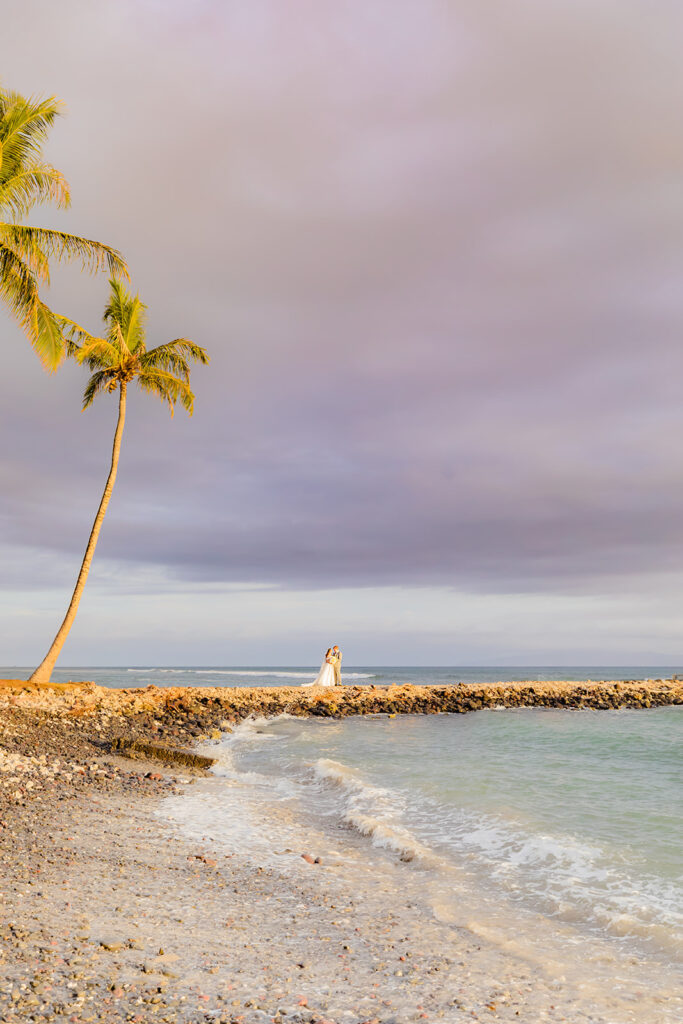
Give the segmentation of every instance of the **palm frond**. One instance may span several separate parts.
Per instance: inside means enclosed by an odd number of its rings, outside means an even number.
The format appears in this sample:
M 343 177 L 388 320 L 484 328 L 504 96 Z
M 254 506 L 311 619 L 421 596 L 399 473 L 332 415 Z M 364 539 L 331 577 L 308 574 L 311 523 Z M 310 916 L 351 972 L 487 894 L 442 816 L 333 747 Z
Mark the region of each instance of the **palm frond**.
M 92 335 L 74 321 L 54 312 L 40 299 L 34 276 L 15 252 L 0 242 L 0 294 L 27 334 L 34 348 L 48 369 L 55 370 L 62 361 L 64 354 L 74 355 L 84 342 L 93 340 Z
M 0 210 L 4 210 L 11 218 L 23 218 L 33 206 L 52 201 L 59 208 L 66 208 L 70 203 L 70 191 L 67 181 L 61 173 L 49 165 L 36 163 L 25 167 L 5 180 L 0 176 Z
M 3 226 L 12 231 L 16 245 L 37 246 L 45 253 L 48 258 L 54 257 L 58 259 L 80 259 L 84 267 L 92 272 L 107 269 L 112 273 L 127 275 L 128 271 L 124 259 L 118 251 L 101 243 L 64 232 L 24 225 L 14 224 Z
M 60 314 L 54 314 L 67 347 L 67 354 L 71 357 L 76 357 L 83 347 L 101 339 L 94 336 L 78 323 Z
M 185 359 L 171 350 L 165 351 L 159 351 L 164 347 L 160 346 L 150 358 L 151 353 L 144 353 L 139 360 L 139 365 L 144 372 L 153 372 L 158 369 L 170 373 L 186 382 L 189 382 L 190 367 Z
M 135 295 L 130 302 L 127 321 L 125 325 L 125 335 L 127 347 L 131 353 L 137 353 L 145 350 L 145 345 L 147 314 L 147 306 L 140 299 L 138 295 Z
M 109 389 L 112 379 L 111 373 L 106 370 L 99 370 L 91 376 L 87 384 L 84 392 L 82 409 L 84 410 L 90 406 L 98 394 Z
M 34 302 L 38 294 L 35 280 L 29 269 L 12 248 L 6 245 L 0 239 L 0 295 L 8 305 L 14 316 L 21 320 Z
M 142 303 L 138 295 L 132 295 L 125 287 L 122 281 L 116 277 L 111 277 L 110 282 L 110 297 L 104 312 L 104 319 L 109 328 L 109 337 L 113 344 L 122 344 L 129 353 L 134 353 L 140 348 L 144 349 L 147 307 Z
M 36 300 L 24 319 L 23 326 L 36 351 L 48 369 L 55 370 L 64 358 L 65 352 L 65 346 L 58 318 L 46 304 L 36 296 Z
M 49 263 L 47 255 L 40 246 L 34 234 L 22 232 L 19 225 L 9 224 L 0 222 L 0 243 L 13 250 L 17 257 L 24 263 L 28 270 L 38 281 L 49 284 L 50 277 L 49 272 Z
M 118 323 L 115 323 L 109 333 L 111 339 L 111 343 L 117 348 L 121 362 L 129 361 L 131 354 L 120 326 Z
M 53 371 L 58 367 L 64 356 L 64 343 L 57 317 L 44 302 L 40 300 L 34 276 L 25 264 L 11 248 L 0 244 L 0 295 L 5 301 L 27 335 L 32 346 L 47 369 Z
M 137 377 L 137 382 L 141 389 L 157 395 L 160 399 L 168 404 L 173 416 L 175 403 L 179 401 L 191 416 L 193 412 L 194 395 L 186 382 L 172 375 L 161 370 L 142 371 Z
M 171 352 L 185 359 L 191 359 L 205 365 L 210 362 L 210 358 L 205 349 L 186 338 L 179 338 L 169 342 L 155 347 L 147 351 L 146 354 L 153 362 L 158 354 L 162 356 L 167 352 Z
M 0 180 L 4 180 L 17 171 L 21 166 L 38 158 L 47 139 L 49 130 L 55 119 L 62 112 L 62 104 L 54 97 L 40 99 L 36 97 L 25 98 L 17 93 L 3 90 L 0 123 L 0 142 L 2 146 L 2 162 L 0 166 Z
M 92 336 L 87 340 L 83 340 L 76 354 L 76 361 L 84 364 L 91 369 L 113 369 L 118 367 L 120 362 L 120 353 L 117 347 L 106 339 Z
M 104 321 L 109 325 L 117 322 L 120 324 L 124 322 L 126 312 L 126 304 L 128 296 L 125 286 L 121 280 L 116 276 L 112 276 L 109 281 L 110 291 L 109 298 L 103 314 Z

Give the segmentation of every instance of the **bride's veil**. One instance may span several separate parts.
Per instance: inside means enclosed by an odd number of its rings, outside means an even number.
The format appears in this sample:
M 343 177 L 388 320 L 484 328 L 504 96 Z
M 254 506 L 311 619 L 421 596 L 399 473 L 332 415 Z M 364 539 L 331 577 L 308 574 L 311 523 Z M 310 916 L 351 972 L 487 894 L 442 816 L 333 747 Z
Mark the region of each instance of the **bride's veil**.
M 303 683 L 302 686 L 306 687 L 315 685 L 321 678 L 324 669 L 326 665 L 327 652 L 325 652 L 320 668 L 319 672 L 316 678 L 313 682 L 309 683 Z
M 316 681 L 321 679 L 322 675 L 327 663 L 327 651 L 323 657 L 323 658 L 318 675 L 316 678 Z

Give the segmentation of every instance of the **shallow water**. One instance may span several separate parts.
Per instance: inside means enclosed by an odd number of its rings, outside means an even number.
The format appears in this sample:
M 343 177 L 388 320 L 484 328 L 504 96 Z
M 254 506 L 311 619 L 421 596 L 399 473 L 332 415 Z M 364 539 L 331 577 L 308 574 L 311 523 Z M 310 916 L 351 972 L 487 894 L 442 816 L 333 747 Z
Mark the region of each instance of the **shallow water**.
M 620 948 L 671 959 L 683 941 L 683 896 L 681 860 L 683 709 L 671 707 L 643 711 L 573 712 L 534 709 L 486 711 L 464 716 L 379 716 L 338 721 L 281 718 L 245 723 L 211 752 L 220 756 L 215 778 L 198 789 L 182 813 L 195 830 L 266 856 L 313 829 L 410 862 L 442 910 L 467 890 L 488 904 L 489 921 L 525 910 L 607 939 Z

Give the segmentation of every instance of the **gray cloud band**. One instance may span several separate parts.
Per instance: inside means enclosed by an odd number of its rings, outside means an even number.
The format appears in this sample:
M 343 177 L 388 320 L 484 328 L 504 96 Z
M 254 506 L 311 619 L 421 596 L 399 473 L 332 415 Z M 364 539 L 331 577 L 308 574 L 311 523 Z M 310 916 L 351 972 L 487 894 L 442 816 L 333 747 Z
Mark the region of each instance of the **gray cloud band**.
M 386 5 L 384 21 L 354 5 L 305 4 L 306 19 L 283 18 L 279 3 L 258 3 L 259 16 L 208 3 L 191 10 L 96 3 L 35 4 L 43 17 L 17 10 L 0 41 L 4 82 L 27 92 L 43 89 L 66 97 L 70 114 L 55 132 L 48 156 L 73 182 L 74 208 L 53 223 L 104 238 L 125 251 L 150 312 L 150 342 L 187 334 L 211 350 L 212 368 L 196 372 L 197 414 L 189 424 L 132 399 L 120 475 L 97 558 L 161 567 L 186 580 L 243 580 L 294 586 L 445 583 L 494 591 L 592 586 L 600 578 L 682 566 L 683 532 L 682 376 L 683 142 L 678 123 L 683 81 L 677 50 L 683 15 L 673 7 L 644 20 L 639 5 L 601 3 L 527 4 L 491 22 L 481 3 Z M 2 529 L 5 542 L 61 557 L 80 555 L 105 475 L 114 410 L 109 403 L 81 417 L 78 371 L 45 379 L 17 331 L 2 319 Z M 60 273 L 51 294 L 57 307 L 96 327 L 105 286 Z M 27 584 L 55 575 L 41 559 L 26 564 Z M 28 38 L 36 76 L 29 81 L 24 58 Z M 129 69 L 124 81 L 116 73 L 123 54 Z

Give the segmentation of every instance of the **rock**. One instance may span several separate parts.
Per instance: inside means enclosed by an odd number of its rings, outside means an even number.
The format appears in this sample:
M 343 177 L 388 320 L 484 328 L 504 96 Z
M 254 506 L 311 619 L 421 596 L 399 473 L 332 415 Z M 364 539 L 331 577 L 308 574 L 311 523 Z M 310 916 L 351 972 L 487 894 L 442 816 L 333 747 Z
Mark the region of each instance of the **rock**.
M 114 952 L 120 951 L 124 946 L 124 941 L 114 937 L 107 937 L 99 940 L 99 946 L 107 951 Z
M 215 859 L 209 858 L 202 854 L 197 854 L 188 858 L 188 860 L 197 860 L 211 867 L 217 867 L 217 862 Z
M 315 858 L 310 854 L 309 853 L 305 853 L 300 856 L 308 863 L 311 864 L 315 864 L 316 862 Z
M 154 758 L 171 763 L 175 763 L 198 768 L 208 768 L 216 764 L 216 759 L 186 751 L 169 748 L 123 737 L 118 737 L 112 741 L 112 750 L 118 751 L 130 757 L 137 758 L 143 757 L 148 758 Z

